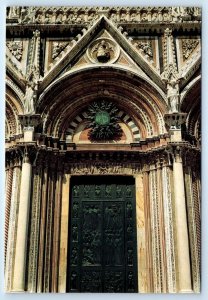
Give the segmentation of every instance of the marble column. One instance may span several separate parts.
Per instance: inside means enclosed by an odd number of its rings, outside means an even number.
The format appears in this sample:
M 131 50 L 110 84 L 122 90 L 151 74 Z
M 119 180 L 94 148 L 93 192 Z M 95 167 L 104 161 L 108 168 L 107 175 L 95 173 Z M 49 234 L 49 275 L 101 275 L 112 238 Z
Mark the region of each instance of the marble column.
M 59 268 L 58 288 L 58 292 L 62 293 L 66 293 L 66 289 L 67 269 L 67 264 L 68 244 L 68 232 L 69 212 L 69 206 L 70 192 L 69 194 L 70 188 L 70 175 L 65 173 L 62 183 L 62 189 L 61 218 L 60 239 L 60 247 Z
M 145 229 L 146 249 L 146 259 L 147 279 L 147 290 L 146 292 L 150 293 L 154 291 L 153 282 L 153 275 L 152 256 L 152 249 L 151 244 L 152 246 L 151 235 L 151 225 L 150 206 L 150 201 L 149 182 L 149 174 L 147 166 L 144 170 L 143 175 L 143 182 L 144 200 L 144 204 L 145 224 Z
M 9 221 L 10 217 L 11 201 L 12 188 L 13 176 L 13 167 L 11 166 L 10 165 L 6 171 L 6 195 L 5 212 L 5 233 L 4 237 L 5 241 L 4 247 L 5 255 L 5 265 L 6 267 L 6 263 L 7 245 L 8 237 Z
M 17 156 L 14 160 L 13 174 L 12 183 L 11 202 L 9 221 L 8 233 L 7 248 L 6 264 L 5 269 L 5 289 L 8 293 L 12 291 L 12 283 L 14 271 L 15 246 L 16 244 L 16 232 L 18 215 L 19 205 L 20 184 L 21 176 L 21 163 L 19 157 Z
M 147 285 L 148 287 L 147 278 L 147 274 L 146 257 L 147 251 L 146 247 L 145 226 L 145 221 L 144 202 L 143 181 L 142 172 L 141 174 L 135 175 L 136 197 L 136 218 L 137 240 L 137 248 L 138 270 L 138 287 L 139 293 L 143 293 L 147 292 Z
M 26 260 L 28 233 L 28 228 L 30 199 L 31 177 L 32 171 L 32 167 L 27 154 L 24 157 L 22 166 L 22 170 L 20 190 L 20 195 L 19 210 L 18 219 L 17 232 L 16 243 L 15 256 L 14 273 L 12 290 L 16 292 L 23 292 L 25 289 L 25 278 Z
M 174 152 L 173 163 L 173 178 L 174 184 L 175 206 L 175 224 L 177 243 L 177 247 L 178 269 L 178 293 L 185 293 L 192 292 L 191 276 L 190 265 L 189 244 L 187 223 L 186 202 L 185 198 L 184 179 L 182 160 L 180 151 L 180 147 L 179 149 L 178 145 Z

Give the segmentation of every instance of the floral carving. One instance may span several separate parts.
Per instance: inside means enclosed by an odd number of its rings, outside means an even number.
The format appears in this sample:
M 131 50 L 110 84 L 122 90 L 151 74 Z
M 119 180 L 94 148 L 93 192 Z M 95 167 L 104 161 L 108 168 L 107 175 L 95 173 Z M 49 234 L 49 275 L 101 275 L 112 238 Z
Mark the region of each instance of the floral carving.
M 53 42 L 52 53 L 52 58 L 55 59 L 65 48 L 69 43 L 67 42 Z
M 8 43 L 7 41 L 7 46 L 12 54 L 13 54 L 18 61 L 21 61 L 23 52 L 23 42 L 21 41 L 9 41 Z
M 137 42 L 136 45 L 139 49 L 143 50 L 144 54 L 148 55 L 151 58 L 153 58 L 153 54 L 151 41 L 143 41 L 141 42 Z
M 194 49 L 198 46 L 199 42 L 199 40 L 189 39 L 185 39 L 183 40 L 182 41 L 182 50 L 183 58 L 184 60 L 189 58 L 189 56 L 193 53 Z

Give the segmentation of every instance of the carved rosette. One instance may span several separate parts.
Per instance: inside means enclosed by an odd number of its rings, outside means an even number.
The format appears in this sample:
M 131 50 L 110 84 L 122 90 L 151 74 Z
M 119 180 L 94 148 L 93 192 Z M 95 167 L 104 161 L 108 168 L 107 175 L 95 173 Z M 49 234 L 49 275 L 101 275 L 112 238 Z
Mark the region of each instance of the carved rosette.
M 21 41 L 8 41 L 6 44 L 11 53 L 13 54 L 18 61 L 21 61 L 23 52 L 23 42 Z
M 183 60 L 184 60 L 188 59 L 193 52 L 199 44 L 199 40 L 191 39 L 183 39 L 182 42 L 182 48 Z
M 140 41 L 142 42 L 138 42 L 134 45 L 140 50 L 142 50 L 140 51 L 144 53 L 143 54 L 148 56 L 149 58 L 153 59 L 153 55 L 152 42 L 150 41 Z
M 113 140 L 119 140 L 122 134 L 122 131 L 120 126 L 118 123 L 119 119 L 117 116 L 118 110 L 115 105 L 111 102 L 107 102 L 103 100 L 104 101 L 95 102 L 90 105 L 88 113 L 88 118 L 90 122 L 89 127 L 91 129 L 89 133 L 89 138 L 93 141 L 103 141 L 115 139 Z
M 108 38 L 100 38 L 92 42 L 87 51 L 87 55 L 89 59 L 92 63 L 103 63 L 101 64 L 108 63 L 113 63 L 118 59 L 120 52 L 120 50 L 117 44 L 112 40 Z

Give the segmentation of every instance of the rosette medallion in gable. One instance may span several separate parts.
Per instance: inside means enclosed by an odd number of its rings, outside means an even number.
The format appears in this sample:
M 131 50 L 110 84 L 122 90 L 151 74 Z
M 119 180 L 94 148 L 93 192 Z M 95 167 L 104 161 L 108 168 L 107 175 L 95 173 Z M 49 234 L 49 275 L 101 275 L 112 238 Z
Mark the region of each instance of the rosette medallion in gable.
M 109 63 L 113 63 L 118 59 L 120 52 L 119 46 L 112 40 L 108 38 L 100 38 L 92 42 L 87 51 L 87 53 L 89 60 L 93 63 L 103 63 L 101 64 Z

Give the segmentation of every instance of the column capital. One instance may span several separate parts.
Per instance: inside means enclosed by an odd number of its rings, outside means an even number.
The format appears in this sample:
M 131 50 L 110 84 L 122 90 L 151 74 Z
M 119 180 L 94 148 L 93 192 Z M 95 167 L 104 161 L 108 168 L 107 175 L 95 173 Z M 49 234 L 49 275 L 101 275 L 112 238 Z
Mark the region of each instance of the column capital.
M 176 143 L 172 144 L 170 143 L 167 148 L 166 151 L 169 156 L 173 161 L 174 162 L 182 162 L 183 155 L 186 150 L 184 146 L 184 143 L 178 143 L 178 144 Z

